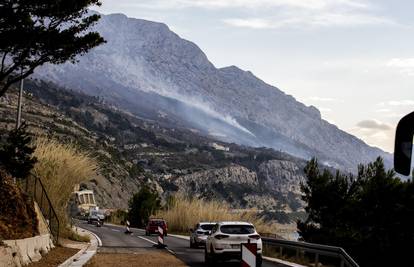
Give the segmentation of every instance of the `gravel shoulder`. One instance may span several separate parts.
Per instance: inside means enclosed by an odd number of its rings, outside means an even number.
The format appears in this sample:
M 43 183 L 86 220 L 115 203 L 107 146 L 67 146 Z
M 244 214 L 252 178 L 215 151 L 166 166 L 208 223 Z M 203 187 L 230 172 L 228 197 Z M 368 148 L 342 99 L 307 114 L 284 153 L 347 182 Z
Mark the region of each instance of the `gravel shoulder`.
M 32 263 L 27 266 L 30 267 L 54 267 L 58 266 L 69 258 L 76 254 L 79 250 L 80 249 L 76 249 L 63 247 L 58 246 L 53 249 L 38 262 Z
M 84 267 L 101 267 L 124 266 L 142 267 L 153 266 L 158 266 L 181 267 L 187 266 L 187 265 L 169 253 L 162 251 L 159 252 L 155 251 L 148 251 L 145 253 L 132 254 L 118 253 L 99 253 L 94 256 Z

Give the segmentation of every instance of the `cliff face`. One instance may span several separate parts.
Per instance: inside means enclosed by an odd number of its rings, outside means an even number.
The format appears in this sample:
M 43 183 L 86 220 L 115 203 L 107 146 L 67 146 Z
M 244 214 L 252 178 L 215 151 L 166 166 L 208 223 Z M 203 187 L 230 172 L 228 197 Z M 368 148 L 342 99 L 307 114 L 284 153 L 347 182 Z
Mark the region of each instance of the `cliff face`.
M 299 166 L 292 162 L 276 160 L 269 160 L 258 165 L 258 171 L 250 170 L 243 166 L 233 164 L 223 168 L 202 171 L 191 174 L 180 176 L 170 181 L 176 186 L 179 193 L 192 197 L 215 200 L 223 200 L 230 204 L 235 208 L 254 208 L 262 210 L 293 211 L 301 209 L 302 205 L 300 198 L 300 182 L 305 180 Z
M 194 129 L 213 138 L 223 141 L 258 147 L 270 147 L 306 159 L 316 155 L 321 162 L 337 168 L 355 171 L 358 164 L 374 160 L 378 156 L 383 156 L 388 163 L 391 155 L 369 146 L 359 139 L 341 130 L 321 118 L 320 113 L 316 108 L 306 106 L 275 87 L 265 83 L 250 72 L 242 70 L 234 66 L 218 69 L 211 63 L 203 52 L 193 43 L 183 39 L 168 29 L 165 24 L 129 18 L 121 14 L 103 15 L 96 28 L 108 42 L 80 58 L 78 64 L 48 65 L 36 72 L 38 76 L 72 89 L 80 90 L 102 98 L 134 114 L 158 121 L 168 121 L 170 127 L 184 126 L 188 129 Z

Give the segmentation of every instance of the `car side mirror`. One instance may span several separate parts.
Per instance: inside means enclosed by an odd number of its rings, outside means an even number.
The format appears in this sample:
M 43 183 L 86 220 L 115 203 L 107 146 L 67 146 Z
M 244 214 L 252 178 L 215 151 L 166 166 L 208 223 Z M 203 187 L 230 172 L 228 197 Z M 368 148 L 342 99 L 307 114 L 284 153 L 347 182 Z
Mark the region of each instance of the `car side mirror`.
M 414 111 L 401 119 L 397 126 L 396 133 L 395 141 L 394 158 L 394 167 L 395 171 L 401 174 L 406 176 L 410 175 L 411 171 L 412 151 L 413 147 L 414 125 Z

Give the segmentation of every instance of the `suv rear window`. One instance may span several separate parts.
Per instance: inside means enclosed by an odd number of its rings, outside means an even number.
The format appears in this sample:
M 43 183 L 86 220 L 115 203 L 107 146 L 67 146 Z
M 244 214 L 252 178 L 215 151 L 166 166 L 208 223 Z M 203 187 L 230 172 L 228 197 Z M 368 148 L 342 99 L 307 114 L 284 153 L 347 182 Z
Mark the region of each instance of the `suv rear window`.
M 150 221 L 150 225 L 164 226 L 162 225 L 164 225 L 164 221 Z
M 211 229 L 212 231 L 212 227 L 213 228 L 215 224 L 204 224 L 200 226 L 201 229 L 210 231 Z
M 255 232 L 255 230 L 253 226 L 249 225 L 224 225 L 220 227 L 220 229 L 222 233 L 231 234 L 251 234 Z

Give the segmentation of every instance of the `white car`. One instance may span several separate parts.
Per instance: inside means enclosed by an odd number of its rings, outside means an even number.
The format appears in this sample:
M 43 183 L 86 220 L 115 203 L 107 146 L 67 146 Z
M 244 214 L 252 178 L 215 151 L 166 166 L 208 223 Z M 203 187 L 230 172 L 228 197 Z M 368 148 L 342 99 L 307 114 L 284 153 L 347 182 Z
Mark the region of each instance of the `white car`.
M 191 233 L 190 238 L 190 248 L 193 248 L 206 245 L 205 244 L 208 236 L 210 234 L 212 229 L 216 224 L 215 222 L 199 222 L 195 227 L 195 228 L 190 230 Z
M 262 241 L 254 226 L 250 223 L 244 222 L 234 222 L 231 221 L 227 222 L 220 222 L 215 225 L 207 239 L 205 249 L 205 264 L 214 266 L 215 263 L 219 260 L 241 259 L 241 243 L 248 243 L 248 242 L 257 244 L 257 255 L 256 266 L 259 267 L 262 265 Z

